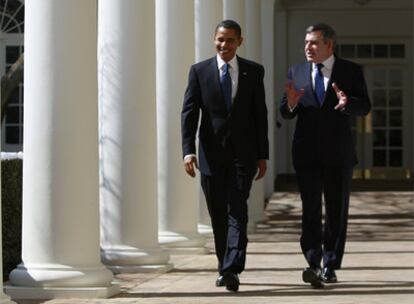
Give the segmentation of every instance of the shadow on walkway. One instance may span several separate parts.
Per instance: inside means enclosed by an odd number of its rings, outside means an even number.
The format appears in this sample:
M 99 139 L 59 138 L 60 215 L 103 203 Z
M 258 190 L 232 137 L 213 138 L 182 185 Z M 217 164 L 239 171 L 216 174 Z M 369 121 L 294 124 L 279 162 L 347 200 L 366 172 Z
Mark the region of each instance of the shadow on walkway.
M 267 220 L 258 224 L 255 232 L 249 235 L 249 243 L 246 270 L 241 276 L 240 292 L 236 293 L 227 292 L 224 288 L 217 288 L 214 284 L 216 277 L 216 263 L 211 236 L 207 236 L 210 253 L 205 255 L 172 255 L 171 260 L 176 267 L 166 274 L 121 274 L 116 276 L 122 290 L 121 294 L 109 299 L 59 299 L 47 301 L 23 301 L 18 304 L 28 304 L 47 303 L 51 304 L 116 303 L 166 303 L 170 304 L 219 303 L 256 304 L 279 303 L 345 303 L 384 303 L 412 304 L 414 297 L 414 192 L 355 192 L 351 197 L 347 247 L 342 270 L 337 271 L 339 282 L 317 290 L 302 282 L 301 275 L 302 270 L 306 265 L 299 246 L 301 210 L 301 205 L 298 193 L 275 193 L 270 200 L 266 210 Z

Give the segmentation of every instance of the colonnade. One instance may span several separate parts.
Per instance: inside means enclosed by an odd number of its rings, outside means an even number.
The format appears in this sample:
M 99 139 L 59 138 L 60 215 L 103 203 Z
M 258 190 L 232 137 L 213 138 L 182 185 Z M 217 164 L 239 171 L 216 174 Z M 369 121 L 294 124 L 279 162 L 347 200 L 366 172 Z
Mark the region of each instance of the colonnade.
M 6 293 L 15 298 L 108 297 L 119 292 L 119 287 L 112 283 L 114 272 L 167 271 L 173 267 L 169 260 L 169 253 L 205 253 L 205 238 L 199 231 L 199 223 L 208 228 L 209 221 L 196 180 L 188 177 L 183 170 L 180 140 L 180 112 L 190 64 L 214 55 L 213 37 L 215 25 L 224 17 L 239 21 L 245 33 L 245 41 L 239 55 L 261 62 L 261 0 L 122 0 L 25 0 L 25 79 L 23 197 L 22 263 L 10 273 L 10 284 L 5 285 Z M 264 184 L 260 181 L 254 185 L 249 202 L 249 215 L 251 225 L 264 218 Z

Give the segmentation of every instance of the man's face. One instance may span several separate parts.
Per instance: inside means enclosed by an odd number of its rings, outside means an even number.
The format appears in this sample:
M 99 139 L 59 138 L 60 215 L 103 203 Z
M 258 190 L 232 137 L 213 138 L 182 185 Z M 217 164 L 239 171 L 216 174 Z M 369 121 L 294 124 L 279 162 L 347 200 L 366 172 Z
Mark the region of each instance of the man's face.
M 304 50 L 307 61 L 315 63 L 321 63 L 331 56 L 333 53 L 333 40 L 328 40 L 324 41 L 323 36 L 321 31 L 315 31 L 310 33 L 306 34 L 305 39 L 305 46 Z
M 234 29 L 230 29 L 222 27 L 219 27 L 215 35 L 214 41 L 217 53 L 225 62 L 229 61 L 235 56 L 237 48 L 242 44 L 243 38 L 237 35 L 236 31 Z

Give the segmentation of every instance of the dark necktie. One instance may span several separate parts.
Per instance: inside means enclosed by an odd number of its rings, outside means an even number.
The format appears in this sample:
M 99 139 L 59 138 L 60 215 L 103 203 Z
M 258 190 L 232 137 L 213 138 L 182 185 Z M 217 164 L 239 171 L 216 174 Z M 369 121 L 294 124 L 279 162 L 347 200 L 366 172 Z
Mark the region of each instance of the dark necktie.
M 232 83 L 231 78 L 229 72 L 229 64 L 225 63 L 223 67 L 222 72 L 220 79 L 220 82 L 224 97 L 227 110 L 230 111 L 232 103 Z
M 317 71 L 315 75 L 315 89 L 316 95 L 320 105 L 322 105 L 325 93 L 324 80 L 323 73 L 322 75 L 321 69 L 323 68 L 323 64 L 322 63 L 318 63 L 320 64 L 317 64 Z

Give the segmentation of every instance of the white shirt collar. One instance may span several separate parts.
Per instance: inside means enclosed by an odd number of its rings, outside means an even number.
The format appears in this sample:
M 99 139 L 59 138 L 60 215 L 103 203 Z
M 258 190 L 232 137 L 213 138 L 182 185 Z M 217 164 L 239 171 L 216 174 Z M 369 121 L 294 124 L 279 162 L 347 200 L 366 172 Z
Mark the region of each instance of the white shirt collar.
M 334 64 L 335 58 L 333 54 L 324 61 L 322 63 L 324 67 L 325 68 L 329 70 L 332 70 Z M 316 65 L 314 62 L 312 65 L 314 69 L 316 69 Z
M 234 71 L 238 71 L 238 65 L 237 56 L 234 56 L 228 63 L 230 66 Z M 226 62 L 217 54 L 216 56 L 217 60 L 217 65 L 219 70 L 221 70 L 223 66 Z

